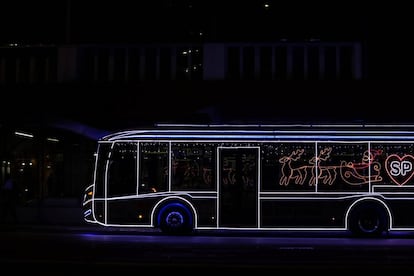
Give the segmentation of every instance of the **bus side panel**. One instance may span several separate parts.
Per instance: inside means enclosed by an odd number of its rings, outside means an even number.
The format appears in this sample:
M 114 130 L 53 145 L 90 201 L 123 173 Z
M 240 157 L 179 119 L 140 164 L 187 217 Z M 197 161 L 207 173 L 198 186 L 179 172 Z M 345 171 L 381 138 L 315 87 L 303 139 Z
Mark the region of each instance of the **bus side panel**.
M 345 215 L 350 203 L 343 200 L 334 200 L 313 199 L 302 198 L 298 199 L 283 199 L 273 200 L 269 199 L 261 201 L 261 227 L 266 228 L 317 228 L 323 227 L 332 228 L 345 227 Z
M 212 199 L 208 198 L 209 199 L 192 199 L 192 202 L 194 206 L 197 211 L 197 226 L 200 227 L 215 227 L 217 224 L 217 220 L 216 216 L 217 212 L 217 199 L 213 198 Z
M 130 225 L 151 226 L 151 213 L 156 203 L 158 202 L 159 198 L 155 197 L 153 198 L 146 198 L 142 199 L 142 200 L 138 198 L 134 199 L 127 199 L 107 200 L 107 212 L 108 216 L 107 221 L 108 224 L 117 225 Z
M 407 199 L 403 200 L 399 199 L 388 199 L 387 204 L 390 209 L 392 221 L 391 227 L 396 228 L 414 228 L 414 199 L 407 200 Z M 403 198 L 409 198 L 408 195 Z

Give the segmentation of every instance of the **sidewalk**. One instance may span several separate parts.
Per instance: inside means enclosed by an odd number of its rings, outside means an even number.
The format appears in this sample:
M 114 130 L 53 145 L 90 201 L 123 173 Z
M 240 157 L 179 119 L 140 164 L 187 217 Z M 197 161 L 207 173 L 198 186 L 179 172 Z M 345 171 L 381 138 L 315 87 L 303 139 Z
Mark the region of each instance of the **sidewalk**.
M 23 206 L 17 206 L 17 223 L 10 223 L 7 221 L 0 225 L 2 231 L 19 231 L 42 232 L 69 232 L 92 233 L 132 234 L 147 233 L 156 233 L 160 231 L 152 228 L 120 227 L 105 227 L 101 225 L 88 223 L 83 218 L 83 212 L 80 200 L 73 198 L 50 198 L 41 202 L 36 202 Z
M 23 206 L 17 206 L 17 215 L 19 224 L 42 225 L 84 225 L 84 222 L 82 214 L 82 205 L 79 199 L 73 198 L 49 198 L 41 201 L 35 201 Z
M 158 229 L 148 228 L 124 227 L 106 227 L 99 225 L 89 224 L 85 222 L 84 225 L 75 225 L 43 224 L 20 224 L 22 223 L 12 224 L 0 225 L 1 231 L 7 232 L 8 231 L 18 232 L 45 233 L 70 233 L 93 234 L 114 234 L 143 235 L 148 234 L 153 235 L 162 234 Z

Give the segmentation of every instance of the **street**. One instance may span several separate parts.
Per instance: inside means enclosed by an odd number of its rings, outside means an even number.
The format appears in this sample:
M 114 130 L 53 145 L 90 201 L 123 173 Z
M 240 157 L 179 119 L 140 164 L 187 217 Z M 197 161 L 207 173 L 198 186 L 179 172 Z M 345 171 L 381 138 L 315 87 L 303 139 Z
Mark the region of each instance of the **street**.
M 45 274 L 64 275 L 95 275 L 107 272 L 115 273 L 147 271 L 156 272 L 181 272 L 202 273 L 219 271 L 238 272 L 295 271 L 331 272 L 336 271 L 342 272 L 361 271 L 375 272 L 386 271 L 412 271 L 414 241 L 412 234 L 400 234 L 374 239 L 360 239 L 341 234 L 318 235 L 310 233 L 306 234 L 273 233 L 264 235 L 255 233 L 242 235 L 213 233 L 200 233 L 188 236 L 169 236 L 154 232 L 126 232 L 112 233 L 89 231 L 79 231 L 65 232 L 16 230 L 18 231 L 1 231 L 0 240 L 1 247 L 0 262 L 3 268 L 8 268 L 18 271 L 28 271 Z

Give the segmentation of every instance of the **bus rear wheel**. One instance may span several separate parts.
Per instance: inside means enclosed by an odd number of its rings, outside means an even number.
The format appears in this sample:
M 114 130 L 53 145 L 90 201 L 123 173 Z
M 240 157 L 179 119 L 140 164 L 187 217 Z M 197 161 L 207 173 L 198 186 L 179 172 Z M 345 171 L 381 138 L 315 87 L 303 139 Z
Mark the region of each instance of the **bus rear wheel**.
M 159 226 L 162 232 L 170 234 L 189 234 L 192 230 L 192 217 L 190 211 L 186 207 L 181 204 L 172 204 L 166 206 L 162 208 L 159 214 Z
M 379 206 L 376 204 L 363 204 L 357 207 L 352 213 L 350 220 L 350 230 L 354 236 L 375 237 L 382 235 L 387 229 L 387 220 L 386 213 L 383 207 Z

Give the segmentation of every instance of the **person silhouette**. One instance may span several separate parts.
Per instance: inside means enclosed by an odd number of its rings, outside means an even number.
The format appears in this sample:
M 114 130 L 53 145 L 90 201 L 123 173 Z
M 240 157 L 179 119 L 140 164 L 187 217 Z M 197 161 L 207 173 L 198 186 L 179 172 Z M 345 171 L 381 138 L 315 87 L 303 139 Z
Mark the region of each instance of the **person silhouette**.
M 1 222 L 4 223 L 8 223 L 13 224 L 17 223 L 17 195 L 16 186 L 14 181 L 10 174 L 7 174 L 5 178 L 4 182 L 1 188 L 2 205 L 3 205 L 1 209 Z

